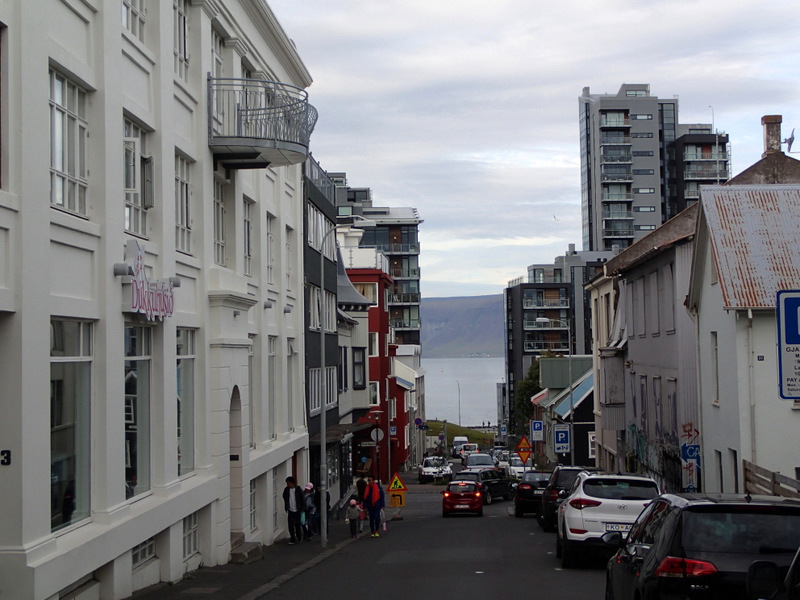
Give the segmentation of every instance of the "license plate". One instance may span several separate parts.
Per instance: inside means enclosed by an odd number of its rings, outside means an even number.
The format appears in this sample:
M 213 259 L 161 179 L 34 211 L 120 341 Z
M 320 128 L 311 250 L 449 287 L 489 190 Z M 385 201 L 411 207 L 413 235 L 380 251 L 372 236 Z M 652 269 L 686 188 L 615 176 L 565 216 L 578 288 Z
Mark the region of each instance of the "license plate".
M 629 532 L 632 526 L 633 525 L 629 524 L 605 523 L 605 530 L 611 532 L 615 531 L 618 532 Z
M 543 495 L 544 491 L 543 489 L 537 489 L 533 491 L 534 495 Z
M 469 505 L 456 505 L 455 508 L 458 509 L 468 509 L 470 508 Z

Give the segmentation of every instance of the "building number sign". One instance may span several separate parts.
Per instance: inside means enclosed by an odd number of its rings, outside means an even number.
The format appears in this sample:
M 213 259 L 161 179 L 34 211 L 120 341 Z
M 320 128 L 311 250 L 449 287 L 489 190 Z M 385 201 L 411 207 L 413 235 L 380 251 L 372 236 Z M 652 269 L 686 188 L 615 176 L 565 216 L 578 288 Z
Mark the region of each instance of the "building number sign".
M 0 450 L 0 466 L 7 466 L 11 464 L 11 450 Z

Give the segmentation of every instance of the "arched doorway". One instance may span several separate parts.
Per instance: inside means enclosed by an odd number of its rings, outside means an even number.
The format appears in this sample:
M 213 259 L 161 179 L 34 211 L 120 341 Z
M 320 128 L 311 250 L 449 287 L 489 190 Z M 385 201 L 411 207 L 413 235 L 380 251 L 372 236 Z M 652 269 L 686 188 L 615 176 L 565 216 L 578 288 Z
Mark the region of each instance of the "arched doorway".
M 240 394 L 238 386 L 234 386 L 231 397 L 229 413 L 230 465 L 230 522 L 232 546 L 235 546 L 237 541 L 241 542 L 241 534 L 244 530 L 243 515 L 244 497 L 242 474 L 244 446 L 243 441 L 242 407 Z

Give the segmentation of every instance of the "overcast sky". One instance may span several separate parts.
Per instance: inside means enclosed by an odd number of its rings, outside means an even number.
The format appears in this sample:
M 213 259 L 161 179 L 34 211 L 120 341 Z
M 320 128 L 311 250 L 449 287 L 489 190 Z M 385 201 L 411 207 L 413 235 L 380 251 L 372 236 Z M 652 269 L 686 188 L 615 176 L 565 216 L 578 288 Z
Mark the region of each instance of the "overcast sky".
M 730 135 L 733 175 L 760 159 L 763 148 L 761 117 L 766 114 L 783 114 L 783 138 L 800 125 L 800 6 L 797 0 L 615 0 L 489 0 L 267 0 L 313 77 L 309 100 L 321 113 L 310 146 L 315 159 L 328 171 L 346 171 L 350 186 L 372 188 L 375 206 L 415 206 L 424 222 L 420 227 L 422 292 L 425 297 L 469 296 L 501 293 L 511 279 L 525 275 L 528 264 L 551 262 L 573 243 L 581 250 L 580 169 L 578 134 L 578 99 L 585 85 L 594 93 L 616 93 L 622 83 L 649 83 L 652 95 L 667 98 L 678 97 L 680 123 L 711 123 Z

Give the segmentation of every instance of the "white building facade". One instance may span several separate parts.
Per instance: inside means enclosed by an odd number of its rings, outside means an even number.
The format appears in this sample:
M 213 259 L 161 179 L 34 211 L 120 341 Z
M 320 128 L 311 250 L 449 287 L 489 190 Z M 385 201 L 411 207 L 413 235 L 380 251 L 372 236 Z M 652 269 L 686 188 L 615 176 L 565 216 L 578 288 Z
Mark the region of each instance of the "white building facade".
M 0 376 L 3 382 L 0 441 L 0 595 L 11 598 L 123 598 L 157 581 L 173 581 L 201 565 L 224 564 L 241 541 L 268 544 L 285 535 L 286 522 L 281 494 L 286 476 L 308 479 L 308 438 L 304 412 L 303 347 L 302 183 L 299 163 L 305 159 L 316 113 L 303 93 L 312 79 L 264 0 L 236 3 L 211 0 L 28 0 L 0 2 Z

